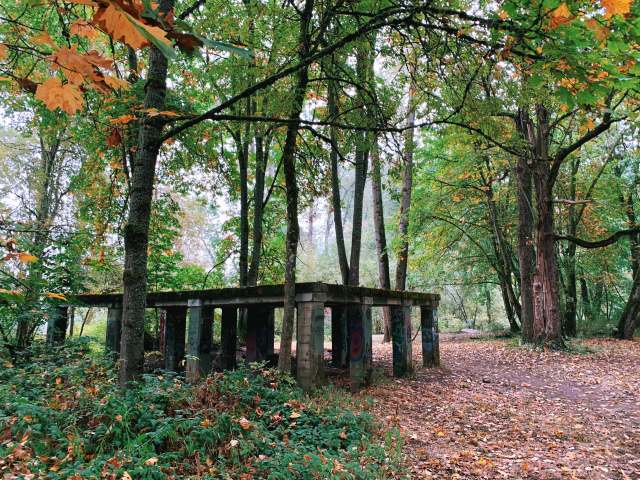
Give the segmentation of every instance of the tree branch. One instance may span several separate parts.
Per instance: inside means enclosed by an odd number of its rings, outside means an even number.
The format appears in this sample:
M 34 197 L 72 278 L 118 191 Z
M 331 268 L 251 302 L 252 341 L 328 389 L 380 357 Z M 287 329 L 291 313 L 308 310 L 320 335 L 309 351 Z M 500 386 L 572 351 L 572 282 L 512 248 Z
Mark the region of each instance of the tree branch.
M 627 236 L 631 236 L 640 233 L 640 227 L 636 227 L 632 229 L 619 231 L 607 238 L 599 241 L 586 241 L 571 235 L 554 235 L 554 241 L 566 240 L 586 249 L 600 248 L 611 245 L 615 243 L 621 238 Z

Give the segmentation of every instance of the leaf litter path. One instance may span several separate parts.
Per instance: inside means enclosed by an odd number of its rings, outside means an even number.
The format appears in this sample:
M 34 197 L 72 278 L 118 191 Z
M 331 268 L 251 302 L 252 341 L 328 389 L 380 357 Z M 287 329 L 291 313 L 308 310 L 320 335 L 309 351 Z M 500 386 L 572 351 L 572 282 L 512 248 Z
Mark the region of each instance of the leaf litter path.
M 491 340 L 470 341 L 468 337 L 442 335 L 441 340 L 441 359 L 444 367 L 433 369 L 418 368 L 412 377 L 397 379 L 366 389 L 363 393 L 374 398 L 376 414 L 387 424 L 398 427 L 405 435 L 406 443 L 403 449 L 411 465 L 412 478 L 437 478 L 494 479 L 511 478 L 550 479 L 640 479 L 640 341 L 633 342 L 598 339 L 583 341 L 581 348 L 588 351 L 582 354 L 535 350 L 519 346 L 512 341 Z M 374 361 L 391 372 L 391 345 L 374 342 Z M 414 357 L 421 366 L 420 345 L 418 341 L 413 344 Z

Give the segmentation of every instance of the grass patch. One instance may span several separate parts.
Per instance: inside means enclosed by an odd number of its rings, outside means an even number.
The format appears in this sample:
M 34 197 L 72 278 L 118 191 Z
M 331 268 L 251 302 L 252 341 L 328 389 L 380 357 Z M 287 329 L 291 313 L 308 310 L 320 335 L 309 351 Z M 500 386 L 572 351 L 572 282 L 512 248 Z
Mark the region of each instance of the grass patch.
M 123 392 L 117 388 L 115 362 L 92 342 L 75 341 L 57 349 L 47 349 L 38 343 L 18 365 L 3 359 L 0 368 L 0 471 L 7 479 L 30 475 L 47 479 L 131 478 L 135 479 L 198 478 L 235 478 L 366 479 L 391 478 L 400 473 L 400 457 L 395 433 L 382 430 L 373 416 L 366 411 L 367 402 L 354 403 L 353 397 L 330 388 L 319 391 L 314 397 L 305 396 L 290 377 L 274 370 L 252 370 L 242 367 L 235 371 L 212 375 L 199 385 L 189 385 L 178 375 L 161 373 L 146 375 L 135 390 Z

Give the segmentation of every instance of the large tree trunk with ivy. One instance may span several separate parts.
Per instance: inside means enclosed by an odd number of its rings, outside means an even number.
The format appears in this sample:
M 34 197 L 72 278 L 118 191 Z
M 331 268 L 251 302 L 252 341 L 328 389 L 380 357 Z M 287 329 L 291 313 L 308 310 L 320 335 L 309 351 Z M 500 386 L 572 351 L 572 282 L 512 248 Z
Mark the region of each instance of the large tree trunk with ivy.
M 147 253 L 151 206 L 155 180 L 155 170 L 163 127 L 163 116 L 145 116 L 142 121 L 131 182 L 131 195 L 129 216 L 124 229 L 125 259 L 123 282 L 124 286 L 121 349 L 121 359 L 119 381 L 121 388 L 127 388 L 131 386 L 130 382 L 139 380 L 143 372 L 144 358 L 144 324 L 146 304 L 147 276 Z M 150 48 L 147 78 L 145 87 L 144 110 L 155 109 L 163 112 L 165 104 L 168 60 L 153 44 Z M 173 0 L 160 0 L 160 12 L 170 12 L 173 8 Z
M 299 121 L 302 111 L 309 79 L 307 66 L 297 70 L 290 118 L 299 120 L 288 125 L 282 158 L 286 189 L 287 231 L 286 236 L 286 253 L 283 321 L 278 365 L 279 369 L 285 372 L 291 372 L 291 353 L 293 334 L 293 328 L 296 316 L 295 293 L 297 250 L 299 239 L 298 208 L 298 189 L 296 175 L 296 141 L 300 125 Z M 314 4 L 314 0 L 306 0 L 304 8 L 300 10 L 300 25 L 298 59 L 302 62 L 310 55 L 311 47 L 311 41 L 310 26 Z

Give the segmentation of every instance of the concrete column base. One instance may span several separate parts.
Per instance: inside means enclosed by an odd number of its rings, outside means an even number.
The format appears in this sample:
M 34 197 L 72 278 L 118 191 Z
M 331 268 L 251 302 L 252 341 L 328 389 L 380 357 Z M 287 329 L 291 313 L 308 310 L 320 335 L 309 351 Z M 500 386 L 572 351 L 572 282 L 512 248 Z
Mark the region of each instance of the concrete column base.
M 177 372 L 184 371 L 186 325 L 187 307 L 167 307 L 165 310 L 165 330 L 164 334 L 165 352 L 165 370 L 171 372 Z
M 361 385 L 370 381 L 372 366 L 372 298 L 362 298 L 362 304 L 350 307 L 349 339 L 350 377 L 350 390 L 355 391 L 359 389 Z
M 421 307 L 422 348 L 423 366 L 427 367 L 440 366 L 439 345 L 439 338 L 438 327 L 437 310 L 430 307 Z
M 297 347 L 297 380 L 300 387 L 305 391 L 309 391 L 313 388 L 321 385 L 324 381 L 324 302 L 310 301 L 308 302 L 298 302 Z
M 207 306 L 202 306 L 200 300 L 189 300 L 189 329 L 187 351 L 186 373 L 187 381 L 194 382 L 199 378 L 204 378 L 209 374 L 211 365 L 212 332 L 213 320 L 213 307 Z
M 402 305 L 392 307 L 391 316 L 392 314 L 392 333 L 393 355 L 393 375 L 397 377 L 403 376 L 411 373 L 413 369 L 412 360 L 412 346 L 411 341 L 412 337 L 411 326 L 411 302 L 403 302 Z
M 121 347 L 122 316 L 122 308 L 108 308 L 107 320 L 106 349 L 112 352 L 120 353 Z

